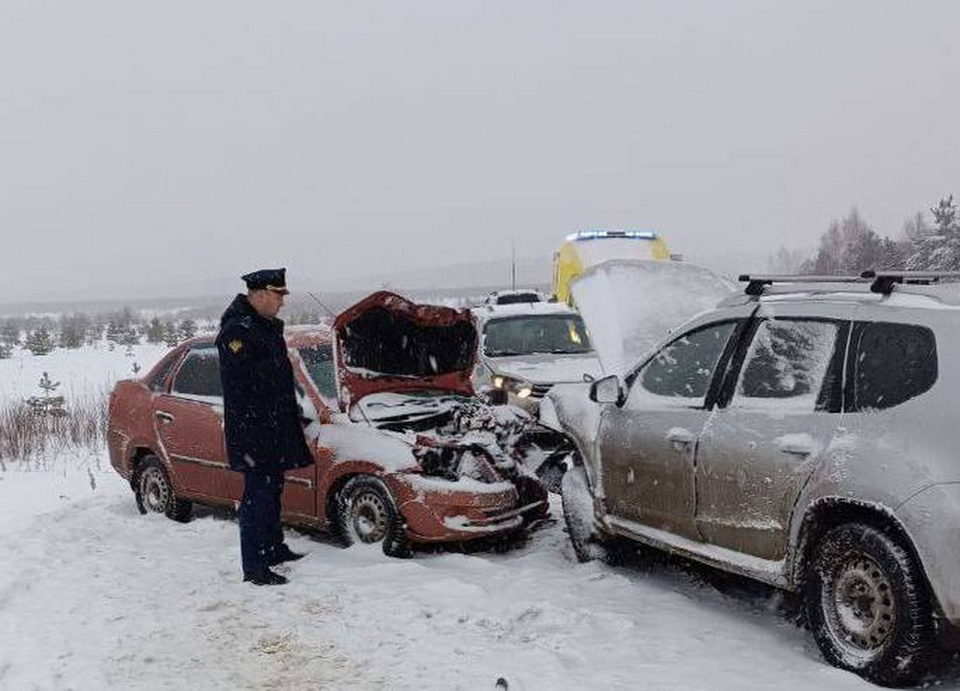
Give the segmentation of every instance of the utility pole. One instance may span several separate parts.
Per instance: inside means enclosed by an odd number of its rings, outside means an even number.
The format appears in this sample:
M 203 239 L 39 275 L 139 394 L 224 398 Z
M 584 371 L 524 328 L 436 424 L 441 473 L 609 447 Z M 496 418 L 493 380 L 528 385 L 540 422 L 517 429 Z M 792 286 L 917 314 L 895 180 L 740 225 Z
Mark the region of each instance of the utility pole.
M 511 288 L 516 291 L 516 254 L 515 239 L 512 243 L 512 252 L 511 275 Z

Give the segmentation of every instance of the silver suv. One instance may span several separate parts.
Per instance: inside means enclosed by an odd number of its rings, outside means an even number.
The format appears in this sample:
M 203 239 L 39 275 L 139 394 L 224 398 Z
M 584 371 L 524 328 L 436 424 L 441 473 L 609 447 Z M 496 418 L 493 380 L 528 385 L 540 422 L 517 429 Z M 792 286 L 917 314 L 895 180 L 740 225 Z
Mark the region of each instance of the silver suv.
M 898 684 L 916 680 L 945 649 L 955 648 L 960 614 L 960 422 L 957 399 L 960 388 L 960 283 L 945 283 L 954 274 L 870 273 L 857 278 L 742 277 L 748 288 L 674 331 L 629 371 L 575 387 L 558 387 L 549 396 L 558 422 L 577 445 L 581 462 L 563 480 L 563 506 L 572 543 L 580 560 L 610 557 L 625 545 L 639 542 L 802 594 L 808 623 L 826 660 L 879 683 Z

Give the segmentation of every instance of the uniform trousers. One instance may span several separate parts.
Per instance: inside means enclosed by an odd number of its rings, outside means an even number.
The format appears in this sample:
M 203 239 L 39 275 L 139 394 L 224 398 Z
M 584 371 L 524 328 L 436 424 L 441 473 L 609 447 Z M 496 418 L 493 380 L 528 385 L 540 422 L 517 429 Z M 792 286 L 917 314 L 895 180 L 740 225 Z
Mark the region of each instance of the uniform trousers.
M 281 473 L 262 473 L 249 471 L 244 473 L 244 493 L 239 509 L 239 519 L 242 565 L 244 574 L 252 574 L 261 573 L 271 565 L 275 550 L 283 544 L 283 535 L 281 523 L 281 499 L 285 475 Z

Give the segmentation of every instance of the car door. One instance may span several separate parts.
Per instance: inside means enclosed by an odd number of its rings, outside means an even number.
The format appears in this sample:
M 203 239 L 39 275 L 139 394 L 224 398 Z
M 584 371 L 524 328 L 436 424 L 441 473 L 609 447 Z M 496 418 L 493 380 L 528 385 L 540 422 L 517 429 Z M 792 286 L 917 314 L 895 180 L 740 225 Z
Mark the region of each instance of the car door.
M 695 480 L 694 463 L 698 437 L 710 413 L 710 393 L 715 381 L 715 376 L 741 321 L 733 318 L 693 327 L 661 349 L 628 379 L 629 391 L 622 406 L 610 406 L 603 412 L 598 437 L 598 450 L 601 461 L 601 481 L 611 521 L 629 529 L 629 521 L 698 540 L 695 517 Z
M 762 316 L 755 320 L 721 392 L 717 413 L 700 436 L 697 460 L 697 527 L 706 542 L 769 560 L 780 560 L 785 554 L 791 512 L 797 496 L 840 427 L 844 360 L 853 307 L 848 305 L 763 306 Z
M 315 408 L 324 405 L 324 399 L 312 377 L 316 375 L 318 381 L 323 383 L 328 393 L 332 388 L 335 393 L 332 382 L 333 374 L 322 369 L 312 369 L 305 358 L 316 359 L 317 363 L 330 362 L 332 358 L 331 346 L 327 343 L 303 346 L 298 350 L 287 350 L 294 370 L 295 384 L 301 405 Z M 281 501 L 281 512 L 284 520 L 314 522 L 318 512 L 317 489 L 317 465 L 289 470 L 284 475 L 284 486 Z M 235 504 L 241 501 L 244 490 L 244 476 L 242 472 L 228 471 L 223 475 L 224 496 Z M 315 444 L 310 443 L 316 460 L 317 454 Z
M 181 361 L 173 377 L 169 392 L 160 395 L 155 399 L 154 414 L 157 433 L 173 469 L 184 488 L 189 492 L 220 500 L 224 498 L 223 473 L 228 472 L 223 437 L 223 403 L 219 372 L 218 354 L 212 343 L 189 349 Z

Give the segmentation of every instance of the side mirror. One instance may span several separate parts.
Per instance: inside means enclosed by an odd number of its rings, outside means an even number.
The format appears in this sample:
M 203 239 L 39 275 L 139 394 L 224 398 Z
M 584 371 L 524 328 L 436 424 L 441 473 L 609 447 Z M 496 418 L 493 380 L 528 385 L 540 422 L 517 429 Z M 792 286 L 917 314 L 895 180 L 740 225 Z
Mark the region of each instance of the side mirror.
M 619 379 L 616 375 L 611 375 L 595 381 L 590 386 L 589 399 L 598 403 L 615 403 L 619 404 L 622 399 L 622 386 Z

